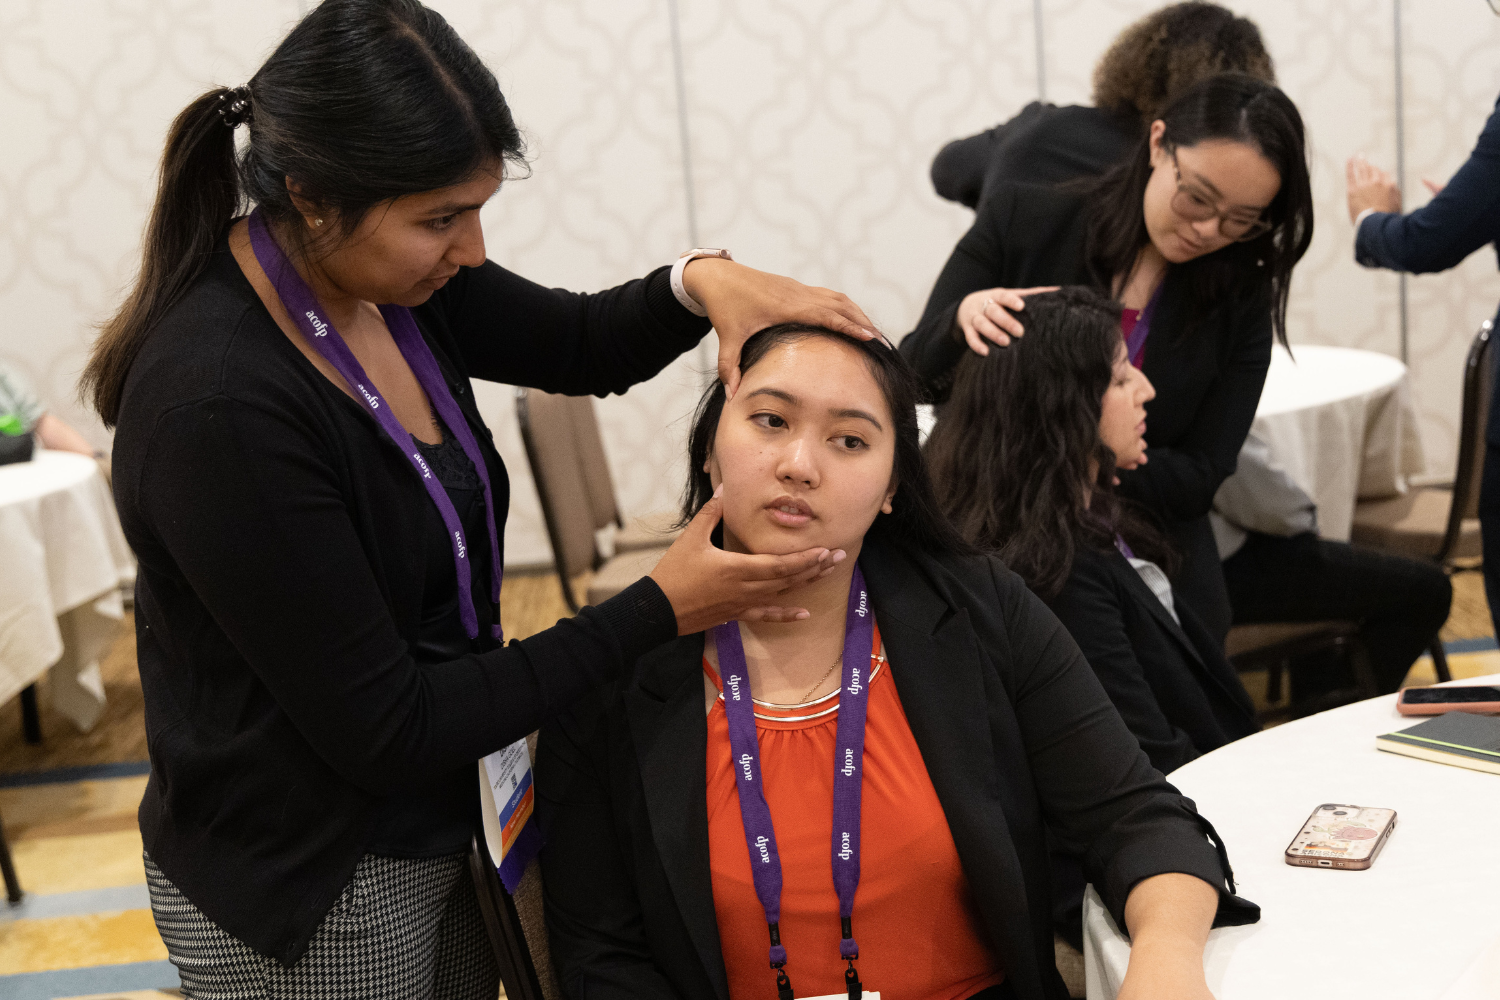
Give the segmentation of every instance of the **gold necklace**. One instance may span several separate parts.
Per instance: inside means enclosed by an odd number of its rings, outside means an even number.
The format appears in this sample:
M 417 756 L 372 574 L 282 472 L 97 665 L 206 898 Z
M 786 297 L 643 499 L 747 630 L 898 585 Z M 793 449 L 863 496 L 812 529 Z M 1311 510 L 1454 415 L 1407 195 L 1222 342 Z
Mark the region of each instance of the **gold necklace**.
M 824 674 L 802 697 L 797 704 L 801 705 L 806 703 L 814 692 L 823 685 L 836 668 L 842 663 L 842 649 L 833 663 Z

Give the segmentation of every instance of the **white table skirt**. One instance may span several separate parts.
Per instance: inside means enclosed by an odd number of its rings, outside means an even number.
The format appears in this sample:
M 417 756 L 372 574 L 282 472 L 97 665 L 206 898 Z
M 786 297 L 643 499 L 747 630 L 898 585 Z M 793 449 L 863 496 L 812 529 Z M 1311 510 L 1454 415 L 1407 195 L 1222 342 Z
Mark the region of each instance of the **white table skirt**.
M 1374 737 L 1421 722 L 1395 712 L 1395 695 L 1386 695 L 1283 725 L 1225 746 L 1176 770 L 1169 780 L 1194 801 L 1223 837 L 1243 896 L 1263 907 L 1260 924 L 1212 930 L 1204 957 L 1208 984 L 1217 1000 L 1321 1000 L 1335 993 L 1370 1000 L 1453 1000 L 1500 996 L 1500 977 L 1488 981 L 1489 992 L 1471 992 L 1488 967 L 1500 965 L 1500 776 L 1377 751 Z M 1384 850 L 1366 872 L 1288 867 L 1282 854 L 1312 810 L 1325 801 L 1395 808 L 1399 824 Z M 1090 887 L 1084 910 L 1084 951 L 1089 1000 L 1114 1000 L 1129 961 L 1129 944 Z M 1498 675 L 1452 682 L 1460 684 L 1500 684 Z
M 116 634 L 124 612 L 118 587 L 134 577 L 134 563 L 117 518 L 109 490 L 95 461 L 73 453 L 39 450 L 31 462 L 0 466 L 0 703 L 6 702 L 49 670 L 52 706 L 87 732 L 103 711 L 105 696 L 97 662 Z
M 1398 359 L 1371 351 L 1319 345 L 1296 345 L 1291 356 L 1279 345 L 1275 347 L 1252 430 L 1270 446 L 1271 455 L 1318 505 L 1320 535 L 1331 540 L 1349 540 L 1356 500 L 1393 497 L 1405 491 L 1407 479 L 1424 471 L 1425 465 L 1408 370 Z

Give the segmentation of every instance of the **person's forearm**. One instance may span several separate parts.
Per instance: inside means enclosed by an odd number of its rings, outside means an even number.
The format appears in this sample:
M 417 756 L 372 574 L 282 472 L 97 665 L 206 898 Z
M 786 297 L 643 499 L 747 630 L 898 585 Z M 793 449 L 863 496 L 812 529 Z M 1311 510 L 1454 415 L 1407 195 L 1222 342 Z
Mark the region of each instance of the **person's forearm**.
M 1217 907 L 1218 893 L 1210 884 L 1194 876 L 1180 873 L 1164 873 L 1139 882 L 1126 900 L 1125 915 L 1131 939 L 1131 952 L 1126 978 L 1119 995 L 1120 1000 L 1151 997 L 1157 1000 L 1194 1000 L 1210 996 L 1203 970 L 1203 952 Z
M 35 428 L 36 437 L 45 449 L 60 451 L 70 451 L 93 457 L 97 450 L 77 431 L 65 422 L 48 411 L 42 415 Z

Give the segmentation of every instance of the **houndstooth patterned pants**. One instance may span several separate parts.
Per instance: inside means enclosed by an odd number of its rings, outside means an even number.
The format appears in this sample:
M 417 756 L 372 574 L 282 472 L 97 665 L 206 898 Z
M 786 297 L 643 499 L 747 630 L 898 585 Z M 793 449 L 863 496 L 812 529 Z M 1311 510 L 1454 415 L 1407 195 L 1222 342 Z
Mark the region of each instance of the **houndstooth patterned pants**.
M 155 922 L 181 978 L 184 997 L 206 1000 L 495 1000 L 499 987 L 498 972 L 464 855 L 427 859 L 396 859 L 366 855 L 359 861 L 352 878 L 315 933 L 305 955 L 289 968 L 226 933 L 189 901 L 146 855 L 144 861 Z

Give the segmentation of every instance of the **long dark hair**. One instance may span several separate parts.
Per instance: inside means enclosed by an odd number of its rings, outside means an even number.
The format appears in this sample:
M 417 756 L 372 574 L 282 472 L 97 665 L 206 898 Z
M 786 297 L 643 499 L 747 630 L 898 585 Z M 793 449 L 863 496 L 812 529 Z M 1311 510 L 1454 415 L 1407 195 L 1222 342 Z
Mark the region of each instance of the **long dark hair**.
M 1098 435 L 1103 402 L 1121 343 L 1119 306 L 1091 288 L 1073 287 L 1027 297 L 1026 335 L 984 357 L 968 352 L 957 367 L 952 393 L 925 447 L 939 506 L 968 542 L 1000 556 L 1043 600 L 1054 598 L 1066 581 L 1078 549 L 1111 550 L 1117 533 L 1140 555 L 1173 570 L 1174 554 L 1149 519 L 1113 492 L 1115 456 Z M 1098 462 L 1096 474 L 1090 475 L 1090 461 Z
M 1285 315 L 1293 267 L 1307 251 L 1313 235 L 1313 208 L 1303 124 L 1295 105 L 1275 86 L 1245 74 L 1229 73 L 1205 79 L 1171 104 L 1161 117 L 1166 127 L 1161 142 L 1165 148 L 1189 147 L 1211 139 L 1246 143 L 1259 151 L 1279 171 L 1281 186 L 1265 214 L 1273 228 L 1253 241 L 1231 244 L 1202 257 L 1172 267 L 1167 279 L 1182 289 L 1188 307 L 1173 317 L 1168 335 L 1178 335 L 1199 322 L 1220 302 L 1264 296 L 1270 309 L 1276 338 L 1286 344 Z M 1094 285 L 1109 291 L 1116 276 L 1130 274 L 1141 249 L 1150 241 L 1142 207 L 1144 193 L 1151 176 L 1149 136 L 1143 135 L 1132 157 L 1091 184 L 1086 259 Z
M 851 347 L 860 353 L 892 413 L 895 434 L 894 477 L 897 484 L 890 514 L 879 513 L 865 537 L 884 535 L 929 552 L 968 554 L 974 551 L 939 511 L 921 449 L 915 407 L 922 401 L 919 377 L 898 352 L 881 341 L 856 341 L 826 328 L 796 324 L 782 324 L 759 331 L 745 342 L 740 357 L 741 372 L 747 373 L 776 347 L 815 337 L 826 337 Z M 714 490 L 709 475 L 704 469 L 714 442 L 725 401 L 725 387 L 715 380 L 703 395 L 696 409 L 689 441 L 689 474 L 681 505 L 682 524 L 690 520 L 711 497 Z
M 494 76 L 440 15 L 415 0 L 326 0 L 299 22 L 244 88 L 209 90 L 178 115 L 168 133 L 156 199 L 145 233 L 142 264 L 134 287 L 117 313 L 104 324 L 82 379 L 82 390 L 108 426 L 117 422 L 126 376 L 152 329 L 201 274 L 229 224 L 246 207 L 257 205 L 273 224 L 296 216 L 286 181 L 296 182 L 303 196 L 338 221 L 318 243 L 321 250 L 350 235 L 372 207 L 397 197 L 454 185 L 488 164 L 524 164 L 524 142 Z M 237 159 L 234 122 L 249 121 L 249 142 Z M 282 232 L 297 233 L 304 227 L 284 226 Z M 306 242 L 289 250 L 307 253 Z

